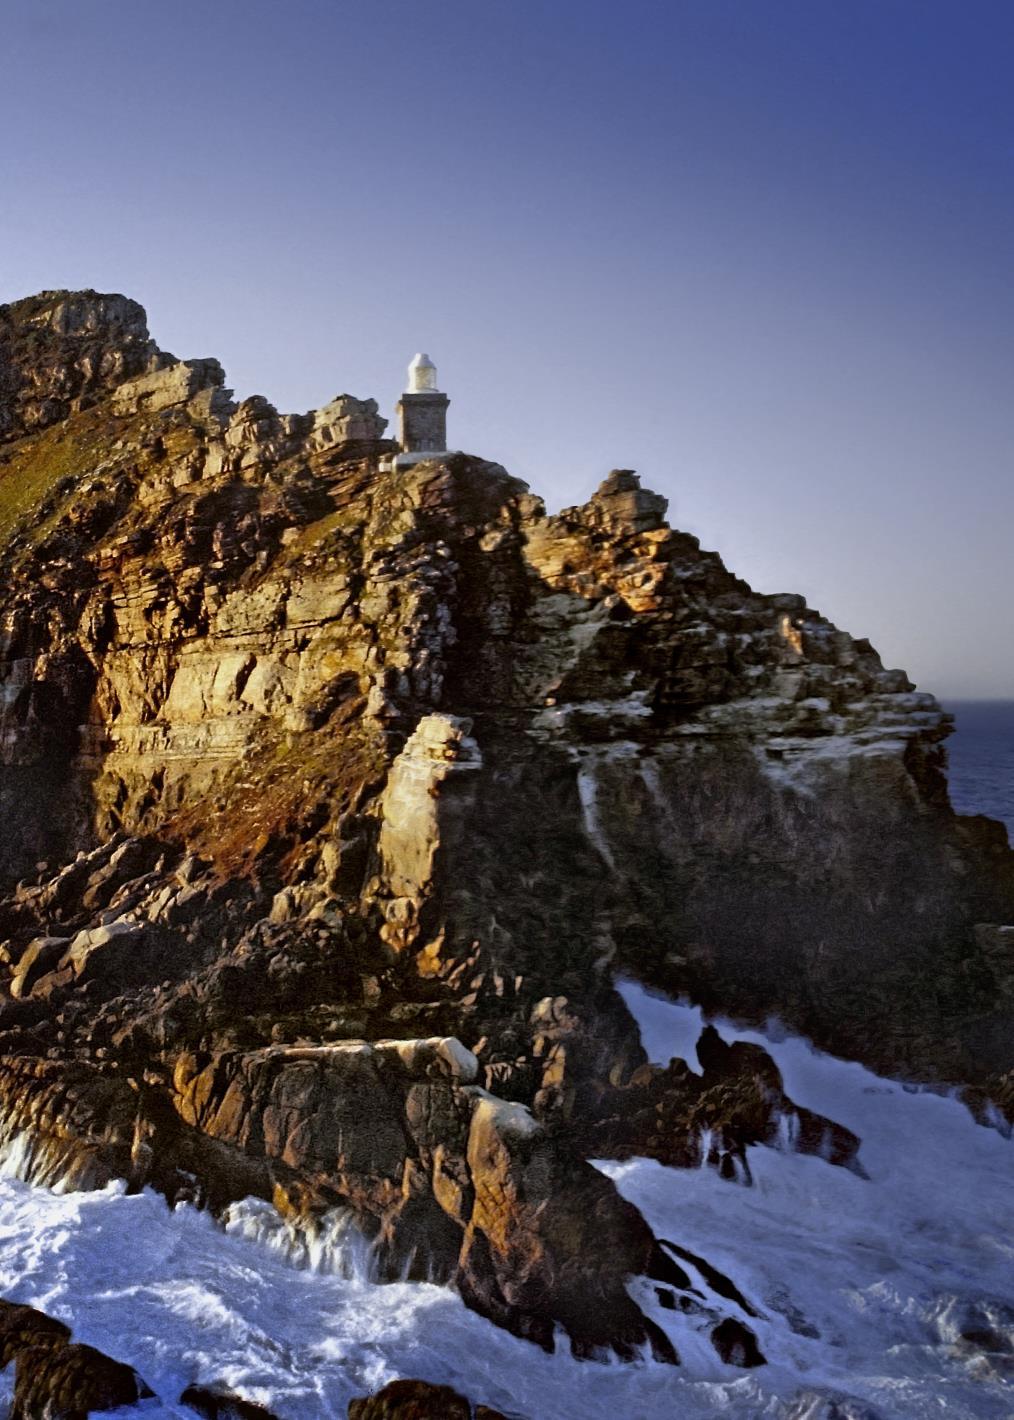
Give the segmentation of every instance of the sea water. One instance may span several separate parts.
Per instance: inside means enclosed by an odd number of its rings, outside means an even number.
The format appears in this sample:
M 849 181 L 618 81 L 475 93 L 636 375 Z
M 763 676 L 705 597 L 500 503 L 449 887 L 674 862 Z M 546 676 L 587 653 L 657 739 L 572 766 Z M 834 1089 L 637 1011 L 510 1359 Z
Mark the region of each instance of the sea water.
M 955 714 L 955 734 L 948 740 L 949 776 L 952 803 L 959 813 L 985 814 L 1003 821 L 1014 839 L 1014 701 L 948 701 L 944 707 Z
M 1010 1420 L 1014 1413 L 1014 1144 L 998 1131 L 978 1126 L 957 1100 L 878 1077 L 776 1029 L 761 1034 L 718 1021 L 723 1038 L 755 1040 L 771 1051 L 793 1100 L 844 1124 L 860 1135 L 865 1178 L 795 1152 L 788 1122 L 778 1148 L 750 1148 L 751 1189 L 722 1179 L 711 1169 L 671 1170 L 649 1160 L 599 1164 L 657 1231 L 726 1271 L 759 1315 L 749 1319 L 769 1364 L 749 1372 L 723 1365 L 696 1321 L 659 1308 L 651 1287 L 633 1283 L 639 1301 L 672 1337 L 684 1364 L 576 1362 L 562 1344 L 551 1357 L 469 1312 L 451 1290 L 420 1284 L 375 1285 L 356 1231 L 339 1217 L 316 1248 L 289 1236 L 272 1211 L 253 1201 L 231 1209 L 225 1228 L 187 1205 L 171 1210 L 152 1193 L 52 1193 L 0 1177 L 0 1296 L 29 1303 L 70 1322 L 77 1337 L 136 1367 L 159 1397 L 118 1413 L 133 1420 L 193 1416 L 174 1401 L 188 1384 L 221 1385 L 275 1410 L 282 1420 L 344 1420 L 348 1401 L 403 1375 L 445 1383 L 520 1420 L 915 1420 Z M 958 707 L 950 771 L 956 808 L 1003 817 L 1014 829 L 1014 705 Z M 698 1009 L 620 984 L 653 1061 L 681 1058 L 697 1069 L 694 1046 L 702 1024 Z M 0 1415 L 12 1381 L 10 1367 L 0 1381 Z

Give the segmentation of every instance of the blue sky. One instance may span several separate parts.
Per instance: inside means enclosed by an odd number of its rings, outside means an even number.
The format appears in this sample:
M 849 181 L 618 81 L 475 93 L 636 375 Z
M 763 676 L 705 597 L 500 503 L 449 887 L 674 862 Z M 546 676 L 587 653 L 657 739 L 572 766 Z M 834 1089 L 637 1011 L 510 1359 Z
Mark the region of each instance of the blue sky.
M 631 466 L 671 500 L 671 515 L 762 591 L 794 590 L 940 695 L 1014 695 L 1014 84 L 1014 5 L 986 0 L 629 0 L 622 5 L 566 0 L 361 0 L 173 0 L 3 0 L 0 178 L 0 301 L 58 285 L 124 291 L 145 303 L 155 338 L 181 356 L 217 354 L 238 394 L 265 393 L 283 409 L 306 410 L 345 390 L 393 405 L 413 351 L 427 348 L 449 393 L 452 443 L 504 463 L 556 506 L 584 499 L 611 466 Z

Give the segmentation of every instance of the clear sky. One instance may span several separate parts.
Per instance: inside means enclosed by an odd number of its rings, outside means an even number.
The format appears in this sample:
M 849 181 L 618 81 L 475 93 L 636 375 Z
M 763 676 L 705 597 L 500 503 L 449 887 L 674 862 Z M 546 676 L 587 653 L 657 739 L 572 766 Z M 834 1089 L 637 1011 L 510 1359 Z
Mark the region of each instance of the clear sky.
M 59 286 L 122 290 L 146 305 L 154 337 L 180 356 L 217 354 L 238 394 L 264 393 L 285 411 L 312 408 L 341 391 L 375 396 L 390 413 L 415 350 L 429 351 L 450 394 L 451 443 L 504 463 L 556 506 L 585 499 L 611 466 L 630 466 L 671 499 L 670 515 L 760 590 L 797 592 L 941 696 L 1014 696 L 1014 4 L 1006 0 L 417 0 L 0 0 L 0 301 Z

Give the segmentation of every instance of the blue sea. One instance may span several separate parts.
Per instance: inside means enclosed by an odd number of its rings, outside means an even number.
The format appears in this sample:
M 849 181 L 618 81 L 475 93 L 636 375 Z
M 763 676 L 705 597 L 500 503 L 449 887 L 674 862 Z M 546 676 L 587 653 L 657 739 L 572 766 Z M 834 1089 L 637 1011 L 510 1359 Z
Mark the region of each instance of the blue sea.
M 982 814 L 1004 821 L 1014 842 L 1014 701 L 946 701 L 944 707 L 956 715 L 956 730 L 947 743 L 949 758 L 949 779 L 952 803 L 959 813 Z

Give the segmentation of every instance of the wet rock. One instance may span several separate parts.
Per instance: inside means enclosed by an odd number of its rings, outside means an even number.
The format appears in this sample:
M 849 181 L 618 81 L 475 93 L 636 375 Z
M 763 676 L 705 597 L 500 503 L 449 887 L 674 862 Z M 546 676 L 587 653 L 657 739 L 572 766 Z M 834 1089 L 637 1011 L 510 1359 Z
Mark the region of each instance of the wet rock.
M 859 1138 L 844 1126 L 797 1105 L 783 1091 L 781 1076 L 769 1054 L 760 1047 L 740 1041 L 728 1046 L 710 1025 L 703 1033 L 696 1049 L 704 1074 L 695 1074 L 681 1061 L 673 1061 L 666 1069 L 644 1064 L 610 1088 L 600 1087 L 596 1100 L 587 1102 L 581 1116 L 581 1145 L 589 1154 L 616 1157 L 648 1156 L 672 1166 L 712 1165 L 728 1180 L 748 1184 L 752 1181 L 745 1149 L 760 1143 L 789 1152 L 810 1153 L 861 1174 Z
M 0 1300 L 0 1368 L 15 1363 L 14 1393 L 9 1420 L 87 1420 L 88 1414 L 115 1409 L 153 1394 L 135 1371 L 90 1347 L 72 1343 L 70 1327 L 32 1308 Z
M 9 1420 L 35 1420 L 44 1416 L 49 1420 L 86 1420 L 90 1414 L 129 1405 L 151 1393 L 131 1368 L 114 1361 L 89 1346 L 67 1343 L 59 1346 L 27 1346 L 16 1352 L 14 1393 Z
M 666 1239 L 661 1239 L 660 1244 L 667 1252 L 693 1265 L 701 1274 L 705 1281 L 717 1295 L 731 1300 L 749 1316 L 754 1317 L 758 1314 L 756 1310 L 729 1278 L 700 1256 Z
M 274 1413 L 256 1403 L 243 1399 L 223 1390 L 194 1385 L 187 1388 L 180 1397 L 180 1404 L 187 1406 L 206 1420 L 278 1420 Z
M 63 1323 L 28 1306 L 0 1300 L 0 1368 L 5 1368 L 17 1355 L 20 1350 L 29 1347 L 44 1348 L 48 1345 L 55 1346 L 69 1342 L 71 1334 L 70 1328 Z
M 620 1279 L 650 1272 L 656 1248 L 653 1236 L 637 1210 L 620 1198 L 597 1170 L 556 1147 L 553 1139 L 523 1107 L 480 1094 L 475 1104 L 469 1130 L 466 1158 L 474 1196 L 464 1238 L 458 1284 L 466 1300 L 495 1321 L 551 1350 L 553 1346 L 551 1315 L 567 1330 L 575 1355 L 593 1355 L 612 1351 L 629 1358 L 647 1341 L 658 1359 L 674 1363 L 679 1360 L 669 1339 L 642 1314 Z
M 224 1144 L 261 1151 L 271 1168 L 309 1179 L 326 1179 L 376 1237 L 378 1262 L 384 1272 L 398 1277 L 409 1264 L 420 1275 L 454 1281 L 473 1308 L 551 1349 L 555 1323 L 565 1328 L 578 1352 L 614 1349 L 626 1355 L 648 1340 L 662 1359 L 674 1359 L 672 1347 L 626 1294 L 626 1278 L 649 1270 L 655 1242 L 638 1211 L 620 1199 L 611 1183 L 554 1139 L 524 1106 L 499 1100 L 471 1084 L 477 1068 L 475 1058 L 455 1041 L 434 1040 L 269 1049 L 248 1058 L 216 1061 L 197 1074 L 179 1073 L 182 1117 Z
M 450 1387 L 417 1380 L 399 1380 L 390 1383 L 374 1396 L 350 1401 L 348 1412 L 349 1420 L 472 1420 L 472 1408 L 468 1401 Z
M 743 1368 L 750 1368 L 765 1364 L 765 1359 L 759 1348 L 756 1338 L 751 1330 L 735 1318 L 727 1317 L 715 1326 L 711 1333 L 711 1341 L 722 1360 L 728 1364 Z

